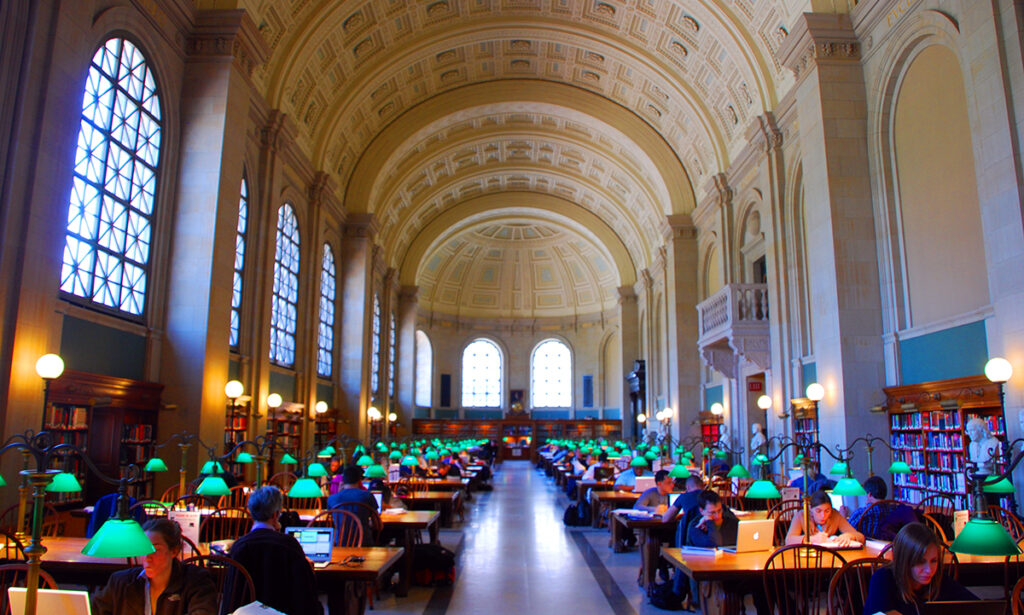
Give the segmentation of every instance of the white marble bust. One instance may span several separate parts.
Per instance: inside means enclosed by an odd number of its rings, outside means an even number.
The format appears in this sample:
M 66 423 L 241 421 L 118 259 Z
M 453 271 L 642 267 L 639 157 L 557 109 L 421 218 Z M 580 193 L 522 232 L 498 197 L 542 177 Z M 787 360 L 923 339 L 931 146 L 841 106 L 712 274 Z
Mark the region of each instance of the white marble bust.
M 968 422 L 965 430 L 970 440 L 968 449 L 970 460 L 975 463 L 979 474 L 992 474 L 994 469 L 993 463 L 1000 450 L 999 440 L 992 435 L 986 423 L 979 418 L 972 418 Z
M 752 435 L 750 443 L 750 453 L 752 457 L 757 454 L 766 452 L 763 448 L 766 443 L 766 437 L 760 423 L 753 423 L 751 427 Z
M 728 451 L 732 450 L 730 437 L 729 432 L 729 427 L 723 423 L 719 428 L 719 437 L 718 444 L 720 448 Z

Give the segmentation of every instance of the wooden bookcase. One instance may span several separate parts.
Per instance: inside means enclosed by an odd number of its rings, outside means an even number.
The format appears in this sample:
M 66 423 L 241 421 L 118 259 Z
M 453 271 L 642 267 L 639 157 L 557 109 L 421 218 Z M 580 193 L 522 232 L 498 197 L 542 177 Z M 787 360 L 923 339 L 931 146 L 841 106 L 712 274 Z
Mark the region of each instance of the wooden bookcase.
M 721 425 L 724 423 L 722 417 L 714 414 L 709 411 L 701 411 L 699 416 L 701 431 L 701 439 L 704 447 L 712 447 L 718 444 L 721 435 Z
M 793 439 L 799 444 L 811 444 L 819 441 L 819 427 L 816 402 L 806 398 L 791 399 L 791 409 L 793 421 Z M 815 462 L 819 461 L 818 448 L 810 448 L 809 453 L 810 458 Z M 824 473 L 828 468 L 821 468 Z
M 997 386 L 981 375 L 961 378 L 885 388 L 886 398 L 885 407 L 890 419 L 890 441 L 895 459 L 906 461 L 911 468 L 911 474 L 893 476 L 893 498 L 914 504 L 930 495 L 939 494 L 951 496 L 958 509 L 968 508 L 970 503 L 965 472 L 970 440 L 964 429 L 970 418 L 978 417 L 987 422 L 992 433 L 1005 447 L 1006 437 Z
M 622 422 L 618 420 L 579 419 L 575 420 L 558 419 L 538 420 L 517 418 L 519 419 L 413 419 L 412 424 L 412 435 L 457 439 L 466 438 L 484 438 L 506 442 L 506 438 L 519 438 L 526 436 L 531 437 L 530 459 L 536 462 L 536 449 L 548 440 L 565 438 L 578 439 L 592 439 L 603 438 L 614 441 L 622 438 Z M 523 452 L 520 457 L 514 457 L 509 453 L 508 459 L 526 458 Z M 504 456 L 506 447 L 502 446 L 500 454 Z
M 229 404 L 226 409 L 225 418 L 224 438 L 222 454 L 228 453 L 240 442 L 247 439 L 250 419 L 250 400 L 243 401 L 238 400 L 233 404 Z M 224 465 L 226 471 L 238 477 L 244 476 L 245 469 L 244 465 L 227 461 Z
M 287 470 L 296 471 L 296 466 L 290 466 L 282 467 L 279 462 L 284 452 L 289 452 L 298 459 L 304 452 L 302 444 L 302 406 L 297 406 L 298 410 L 282 406 L 268 413 L 267 422 L 267 439 L 273 438 L 273 443 L 270 448 L 270 457 L 268 475 Z
M 70 370 L 66 371 L 51 383 L 42 427 L 54 435 L 54 442 L 69 442 L 85 450 L 99 470 L 111 478 L 117 478 L 129 464 L 144 465 L 152 455 L 157 428 L 157 417 L 163 385 Z M 76 494 L 52 494 L 55 502 L 72 504 L 93 503 L 101 496 L 116 491 L 116 486 L 104 482 L 87 470 L 84 463 L 75 455 L 57 461 L 56 469 L 66 468 L 76 475 L 83 486 L 83 491 Z M 129 487 L 129 494 L 137 499 L 153 498 L 153 476 L 147 472 L 146 479 Z
M 314 448 L 318 451 L 326 447 L 331 440 L 337 436 L 338 428 L 337 409 L 330 408 L 322 414 L 317 414 L 315 418 L 313 435 L 314 441 Z

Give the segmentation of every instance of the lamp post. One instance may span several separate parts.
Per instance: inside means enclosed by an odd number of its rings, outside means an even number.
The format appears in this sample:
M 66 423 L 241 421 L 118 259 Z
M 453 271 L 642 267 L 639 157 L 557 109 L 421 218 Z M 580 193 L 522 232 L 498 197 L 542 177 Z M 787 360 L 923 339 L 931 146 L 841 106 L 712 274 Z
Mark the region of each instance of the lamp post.
M 1001 357 L 994 357 L 987 362 L 984 369 L 984 373 L 989 380 L 997 385 L 998 389 L 1000 404 L 1000 415 L 1003 420 L 1004 430 L 1006 430 L 1005 411 L 1005 399 L 1004 384 L 1012 378 L 1013 368 L 1009 361 Z
M 383 417 L 382 413 L 375 405 L 371 404 L 367 409 L 366 413 L 367 415 L 370 436 L 368 441 L 373 441 L 382 438 L 381 432 L 381 427 L 380 423 Z

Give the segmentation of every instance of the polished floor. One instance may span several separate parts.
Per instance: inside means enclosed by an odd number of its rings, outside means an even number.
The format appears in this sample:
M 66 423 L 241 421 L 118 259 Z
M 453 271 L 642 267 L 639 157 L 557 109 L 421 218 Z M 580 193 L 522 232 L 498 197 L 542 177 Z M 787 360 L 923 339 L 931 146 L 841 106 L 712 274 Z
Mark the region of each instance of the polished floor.
M 543 474 L 527 462 L 510 461 L 500 466 L 493 479 L 494 491 L 475 494 L 463 527 L 441 532 L 441 542 L 457 552 L 457 580 L 452 588 L 414 588 L 410 595 L 401 599 L 385 594 L 369 613 L 384 615 L 394 613 L 510 615 L 529 615 L 539 613 L 560 613 L 564 615 L 617 615 L 665 613 L 648 605 L 636 582 L 640 559 L 638 552 L 613 554 L 608 546 L 608 531 L 585 528 L 566 528 L 562 522 L 562 515 L 568 501 Z

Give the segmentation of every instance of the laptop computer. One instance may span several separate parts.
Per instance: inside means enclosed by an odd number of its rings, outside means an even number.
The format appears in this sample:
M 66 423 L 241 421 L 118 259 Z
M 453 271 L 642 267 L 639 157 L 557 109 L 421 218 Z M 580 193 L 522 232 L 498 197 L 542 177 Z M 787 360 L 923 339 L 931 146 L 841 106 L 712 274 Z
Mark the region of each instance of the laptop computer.
M 1006 611 L 1006 600 L 978 600 L 976 601 L 935 601 L 924 603 L 921 609 L 921 615 L 962 615 L 967 612 L 973 615 L 1003 615 Z
M 668 506 L 672 506 L 675 502 L 678 497 L 682 495 L 683 492 L 670 492 L 667 497 L 668 497 Z
M 37 595 L 36 613 L 59 613 L 63 615 L 91 615 L 91 607 L 87 591 L 38 589 Z M 27 589 L 22 587 L 9 587 L 8 594 L 12 615 L 24 615 Z
M 656 482 L 654 476 L 642 476 L 635 479 L 635 483 L 634 492 L 638 493 L 642 493 L 647 490 L 656 486 Z
M 743 553 L 755 551 L 765 551 L 773 549 L 774 530 L 775 522 L 772 518 L 767 520 L 747 520 L 739 521 L 737 536 L 737 543 L 735 547 L 723 547 L 722 550 L 733 553 Z
M 379 491 L 373 491 L 371 492 L 376 502 L 378 511 L 381 512 L 384 510 L 383 505 L 383 493 Z
M 305 555 L 314 563 L 326 563 L 331 561 L 332 552 L 334 541 L 334 527 L 287 527 L 285 532 L 295 538 L 302 548 Z

